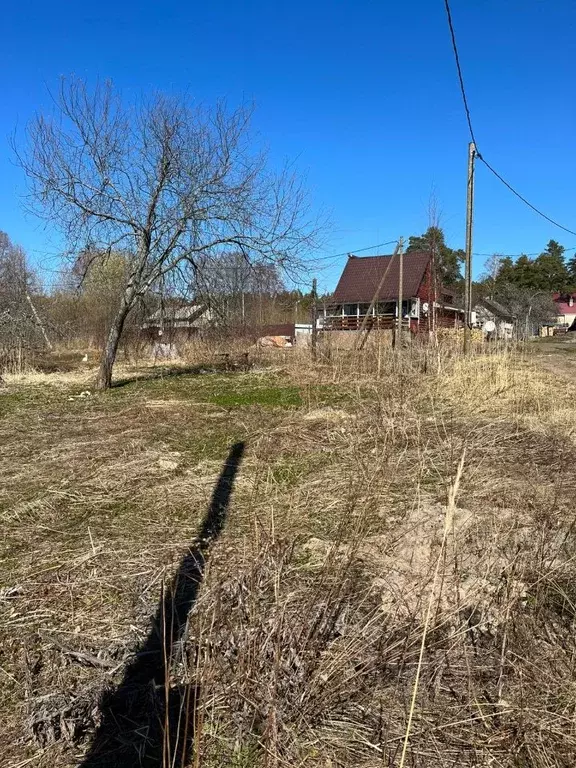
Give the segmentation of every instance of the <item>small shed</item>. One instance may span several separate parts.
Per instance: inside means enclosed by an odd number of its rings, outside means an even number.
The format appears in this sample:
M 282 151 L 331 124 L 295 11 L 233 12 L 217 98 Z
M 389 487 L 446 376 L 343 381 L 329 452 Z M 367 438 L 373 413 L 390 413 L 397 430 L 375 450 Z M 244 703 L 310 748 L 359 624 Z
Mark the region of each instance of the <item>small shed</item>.
M 495 300 L 490 298 L 483 298 L 478 300 L 473 308 L 472 317 L 473 324 L 475 327 L 483 330 L 487 339 L 512 339 L 516 320 L 515 316 L 501 304 Z
M 210 326 L 213 320 L 212 311 L 204 304 L 192 304 L 181 307 L 174 307 L 160 308 L 146 318 L 141 328 L 153 341 L 161 341 L 168 344 L 184 341 L 196 335 Z

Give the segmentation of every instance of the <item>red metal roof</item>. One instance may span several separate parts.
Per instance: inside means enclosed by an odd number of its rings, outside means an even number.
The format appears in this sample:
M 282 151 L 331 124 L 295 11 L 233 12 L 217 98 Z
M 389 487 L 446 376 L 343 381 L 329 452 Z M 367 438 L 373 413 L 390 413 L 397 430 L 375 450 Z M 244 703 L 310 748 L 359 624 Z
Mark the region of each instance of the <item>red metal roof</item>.
M 353 303 L 357 302 L 370 303 L 374 297 L 380 281 L 392 257 L 390 254 L 379 256 L 359 257 L 353 256 L 349 257 L 334 293 L 334 302 L 339 303 Z M 403 297 L 407 299 L 416 297 L 426 273 L 427 267 L 430 261 L 430 254 L 426 252 L 409 252 L 403 255 Z M 398 298 L 399 278 L 399 259 L 395 257 L 378 296 L 379 300 L 389 300 Z
M 559 315 L 576 315 L 576 293 L 566 294 L 554 293 L 553 298 Z M 573 300 L 573 305 L 570 307 L 569 300 L 571 296 Z
M 561 302 L 557 301 L 556 304 L 558 315 L 576 315 L 576 302 L 571 306 L 566 302 Z

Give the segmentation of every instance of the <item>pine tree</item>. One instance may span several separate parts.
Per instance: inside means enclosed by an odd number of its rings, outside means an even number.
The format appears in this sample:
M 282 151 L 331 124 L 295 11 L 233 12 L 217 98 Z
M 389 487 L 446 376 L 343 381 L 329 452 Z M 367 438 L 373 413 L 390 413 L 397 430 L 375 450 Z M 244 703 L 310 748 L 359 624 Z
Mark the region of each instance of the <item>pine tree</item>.
M 417 251 L 434 252 L 440 282 L 447 287 L 455 284 L 462 280 L 461 268 L 465 255 L 462 249 L 455 250 L 446 245 L 444 233 L 442 228 L 431 226 L 422 236 L 410 236 L 407 253 Z
M 538 289 L 553 292 L 566 292 L 570 286 L 571 277 L 564 260 L 564 254 L 565 248 L 555 241 L 550 239 L 545 249 L 536 259 L 533 263 L 534 287 Z

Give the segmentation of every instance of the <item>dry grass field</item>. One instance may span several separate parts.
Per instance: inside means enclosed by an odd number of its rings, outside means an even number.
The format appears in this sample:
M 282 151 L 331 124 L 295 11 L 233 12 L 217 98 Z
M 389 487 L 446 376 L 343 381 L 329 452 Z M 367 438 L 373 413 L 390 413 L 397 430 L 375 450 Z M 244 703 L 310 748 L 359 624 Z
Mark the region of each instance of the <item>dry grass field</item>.
M 466 766 L 539 768 L 576 765 L 576 506 L 576 413 L 572 380 L 545 366 L 546 356 L 502 351 L 463 358 L 448 349 L 412 348 L 397 352 L 388 348 L 332 353 L 312 363 L 305 351 L 272 352 L 248 369 L 219 366 L 202 357 L 170 368 L 122 365 L 112 392 L 86 395 L 95 370 L 75 362 L 57 370 L 8 376 L 0 394 L 0 519 L 2 531 L 0 570 L 0 765 L 6 768 L 137 766 L 364 768 Z

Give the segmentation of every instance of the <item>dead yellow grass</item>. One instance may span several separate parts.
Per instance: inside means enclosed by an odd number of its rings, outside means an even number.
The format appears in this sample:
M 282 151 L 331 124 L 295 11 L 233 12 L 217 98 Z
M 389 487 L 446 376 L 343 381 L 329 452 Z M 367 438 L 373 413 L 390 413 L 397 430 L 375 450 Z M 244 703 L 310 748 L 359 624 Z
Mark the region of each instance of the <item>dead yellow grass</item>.
M 62 392 L 46 400 L 25 396 L 43 386 L 42 381 L 10 379 L 8 390 L 16 405 L 2 420 L 0 519 L 7 542 L 0 568 L 0 668 L 5 684 L 0 699 L 6 765 L 73 765 L 94 734 L 101 691 L 118 683 L 135 647 L 144 639 L 162 591 L 197 530 L 230 444 L 242 438 L 248 443 L 224 533 L 214 548 L 173 676 L 173 683 L 198 685 L 194 766 L 399 766 L 403 743 L 406 766 L 571 766 L 576 756 L 576 731 L 572 665 L 576 610 L 572 494 L 576 473 L 572 466 L 571 389 L 518 353 L 500 353 L 462 359 L 452 349 L 373 349 L 358 353 L 322 354 L 316 366 L 296 356 L 273 357 L 274 371 L 145 381 L 106 396 L 69 401 L 81 380 L 52 378 Z M 300 407 L 283 407 L 282 390 L 263 406 L 252 393 L 266 387 L 299 388 Z M 224 406 L 202 401 L 215 387 L 219 398 L 231 389 L 247 396 Z M 131 750 L 142 747 L 137 732 L 124 733 Z
M 89 386 L 93 381 L 95 377 L 95 369 L 80 369 L 68 372 L 45 373 L 41 371 L 31 369 L 21 373 L 7 373 L 3 374 L 3 378 L 6 384 L 10 387 L 51 386 L 63 387 L 78 385 Z

